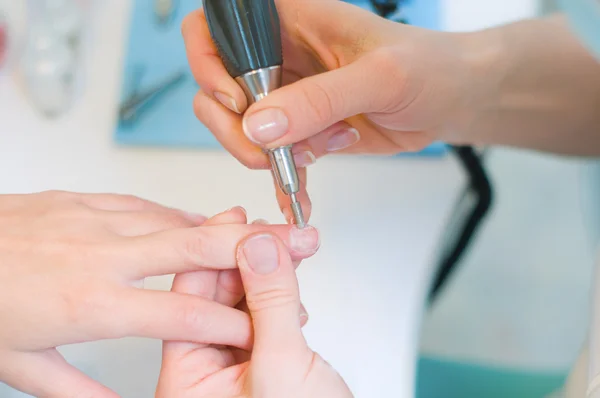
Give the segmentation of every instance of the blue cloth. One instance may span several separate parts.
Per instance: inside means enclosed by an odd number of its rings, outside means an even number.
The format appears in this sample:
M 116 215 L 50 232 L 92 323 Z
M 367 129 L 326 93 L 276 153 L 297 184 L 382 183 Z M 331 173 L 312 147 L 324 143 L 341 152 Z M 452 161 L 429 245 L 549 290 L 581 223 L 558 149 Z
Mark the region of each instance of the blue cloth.
M 496 367 L 484 366 L 474 363 L 464 363 L 445 360 L 439 358 L 423 357 L 419 360 L 416 398 L 545 398 L 562 387 L 567 376 L 565 372 L 538 372 L 531 370 L 519 370 Z
M 139 120 L 131 125 L 117 124 L 114 139 L 118 144 L 125 145 L 171 147 L 187 147 L 213 149 L 222 148 L 218 142 L 206 127 L 197 120 L 193 112 L 192 103 L 198 87 L 190 73 L 184 46 L 180 31 L 181 22 L 188 13 L 199 7 L 201 3 L 197 0 L 179 0 L 174 19 L 166 29 L 158 25 L 154 16 L 153 1 L 143 0 L 135 0 L 132 11 L 130 33 L 124 60 L 121 96 L 121 102 L 130 94 L 134 84 L 136 73 L 141 67 L 144 71 L 137 88 L 141 91 L 182 70 L 187 71 L 186 80 L 156 100 L 148 111 L 143 113 Z M 410 1 L 406 8 L 406 15 L 411 23 L 430 28 L 437 28 L 439 19 L 438 0 Z M 437 156 L 446 153 L 446 145 L 435 143 L 420 154 Z M 369 2 L 357 1 L 357 5 L 369 7 Z
M 560 5 L 567 15 L 575 32 L 590 51 L 594 53 L 596 57 L 600 60 L 600 3 L 596 0 L 559 0 Z

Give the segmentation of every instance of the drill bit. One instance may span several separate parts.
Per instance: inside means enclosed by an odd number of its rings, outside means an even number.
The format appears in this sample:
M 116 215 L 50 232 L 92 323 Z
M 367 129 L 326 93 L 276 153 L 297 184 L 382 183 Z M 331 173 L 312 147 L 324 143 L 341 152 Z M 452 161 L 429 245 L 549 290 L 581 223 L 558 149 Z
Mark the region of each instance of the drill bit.
M 294 219 L 294 221 L 297 227 L 301 229 L 305 227 L 306 225 L 301 205 L 297 198 L 296 194 L 292 193 L 291 195 L 290 193 L 291 203 L 291 208 Z

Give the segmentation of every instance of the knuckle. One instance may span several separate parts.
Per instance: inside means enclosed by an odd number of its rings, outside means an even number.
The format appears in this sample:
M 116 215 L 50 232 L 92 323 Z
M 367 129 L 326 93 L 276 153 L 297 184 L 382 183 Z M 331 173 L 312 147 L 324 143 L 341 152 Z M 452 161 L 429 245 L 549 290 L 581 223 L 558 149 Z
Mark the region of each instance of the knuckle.
M 301 84 L 303 95 L 306 101 L 308 112 L 313 115 L 313 119 L 317 121 L 321 125 L 328 125 L 333 117 L 336 107 L 343 106 L 343 97 L 336 95 L 330 88 L 329 90 L 325 88 L 319 83 L 313 80 L 308 79 Z
M 204 306 L 201 301 L 195 300 L 189 302 L 181 306 L 178 311 L 177 318 L 178 323 L 184 328 L 189 330 L 193 330 L 198 333 L 206 330 L 210 327 L 210 323 L 208 319 L 205 315 L 206 312 Z
M 184 241 L 183 250 L 183 258 L 189 263 L 201 267 L 205 265 L 205 259 L 209 251 L 209 243 L 210 239 L 207 235 L 208 233 L 200 229 L 196 231 L 188 238 Z
M 272 289 L 256 292 L 248 292 L 247 297 L 247 305 L 251 312 L 259 312 L 276 308 L 283 307 L 293 304 L 298 301 L 295 293 L 284 288 L 273 287 Z
M 88 283 L 83 283 L 78 286 L 70 286 L 62 290 L 61 298 L 65 316 L 69 324 L 80 327 L 85 326 L 90 326 L 90 330 L 97 329 L 92 325 L 88 325 L 89 321 L 105 319 L 107 314 L 115 313 L 116 307 L 115 300 L 111 298 L 97 282 L 90 282 Z

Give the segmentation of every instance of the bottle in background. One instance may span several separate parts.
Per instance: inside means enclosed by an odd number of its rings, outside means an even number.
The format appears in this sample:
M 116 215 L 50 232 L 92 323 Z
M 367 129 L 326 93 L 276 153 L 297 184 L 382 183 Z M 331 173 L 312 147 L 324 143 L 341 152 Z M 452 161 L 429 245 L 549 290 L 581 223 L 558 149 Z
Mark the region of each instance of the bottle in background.
M 81 41 L 83 27 L 83 13 L 81 1 L 73 0 L 28 0 L 28 22 L 29 28 L 24 53 L 20 63 L 20 72 L 26 93 L 32 104 L 47 118 L 57 118 L 67 112 L 75 104 L 82 72 Z

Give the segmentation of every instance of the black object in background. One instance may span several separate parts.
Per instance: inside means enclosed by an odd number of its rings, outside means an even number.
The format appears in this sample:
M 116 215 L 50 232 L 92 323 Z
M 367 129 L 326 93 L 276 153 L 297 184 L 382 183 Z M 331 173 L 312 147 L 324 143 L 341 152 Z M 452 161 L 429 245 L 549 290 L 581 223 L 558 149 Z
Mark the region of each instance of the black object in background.
M 483 154 L 478 154 L 474 148 L 469 146 L 450 146 L 453 152 L 461 163 L 462 167 L 468 178 L 467 185 L 455 206 L 451 217 L 446 227 L 445 233 L 442 237 L 442 246 L 434 278 L 429 294 L 429 303 L 433 303 L 439 295 L 451 276 L 457 271 L 460 262 L 473 242 L 479 229 L 492 206 L 493 200 L 493 189 L 483 163 Z

